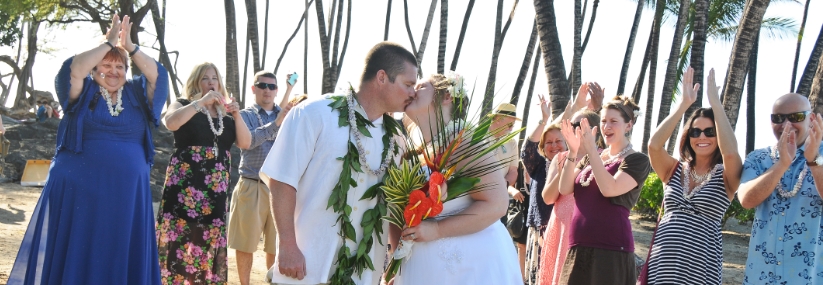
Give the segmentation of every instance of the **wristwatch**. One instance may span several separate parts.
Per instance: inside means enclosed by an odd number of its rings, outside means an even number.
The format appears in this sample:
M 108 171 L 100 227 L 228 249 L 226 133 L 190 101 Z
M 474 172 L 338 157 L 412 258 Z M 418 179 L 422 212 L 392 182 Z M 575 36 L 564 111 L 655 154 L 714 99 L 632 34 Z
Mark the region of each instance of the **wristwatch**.
M 810 161 L 806 161 L 806 164 L 809 166 L 819 166 L 823 165 L 823 155 L 822 157 L 819 153 L 814 160 Z

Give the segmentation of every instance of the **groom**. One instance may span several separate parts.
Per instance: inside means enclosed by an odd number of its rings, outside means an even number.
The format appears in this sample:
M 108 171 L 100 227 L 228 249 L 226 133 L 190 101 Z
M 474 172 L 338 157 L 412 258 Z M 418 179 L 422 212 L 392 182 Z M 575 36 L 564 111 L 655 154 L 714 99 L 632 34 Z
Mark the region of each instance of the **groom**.
M 261 176 L 271 190 L 271 206 L 277 231 L 277 255 L 275 263 L 268 273 L 273 284 L 377 284 L 381 274 L 370 269 L 382 270 L 386 249 L 378 243 L 378 239 L 386 242 L 385 237 L 378 237 L 372 220 L 380 220 L 379 210 L 369 211 L 377 206 L 377 198 L 361 199 L 371 186 L 382 181 L 386 163 L 393 155 L 392 144 L 384 145 L 398 130 L 390 129 L 396 125 L 385 113 L 400 112 L 414 99 L 417 69 L 415 56 L 400 45 L 381 41 L 367 55 L 358 91 L 351 90 L 348 94 L 318 96 L 292 109 L 287 116 L 276 140 L 261 169 Z

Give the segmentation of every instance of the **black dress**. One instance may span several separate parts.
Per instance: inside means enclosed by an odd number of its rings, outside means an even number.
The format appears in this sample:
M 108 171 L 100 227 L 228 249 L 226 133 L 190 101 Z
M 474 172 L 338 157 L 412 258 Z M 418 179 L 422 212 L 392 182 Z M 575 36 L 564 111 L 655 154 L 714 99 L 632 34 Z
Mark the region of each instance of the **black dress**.
M 160 209 L 157 218 L 157 241 L 159 253 L 161 280 L 163 284 L 177 284 L 186 279 L 193 284 L 225 284 L 227 279 L 226 218 L 227 191 L 229 187 L 230 149 L 236 138 L 234 118 L 227 116 L 223 117 L 224 130 L 219 136 L 215 136 L 208 121 L 209 117 L 205 114 L 198 112 L 187 122 L 174 132 L 175 150 L 168 165 Z M 211 118 L 216 129 L 220 129 L 218 118 Z M 180 104 L 188 105 L 191 101 L 179 99 Z

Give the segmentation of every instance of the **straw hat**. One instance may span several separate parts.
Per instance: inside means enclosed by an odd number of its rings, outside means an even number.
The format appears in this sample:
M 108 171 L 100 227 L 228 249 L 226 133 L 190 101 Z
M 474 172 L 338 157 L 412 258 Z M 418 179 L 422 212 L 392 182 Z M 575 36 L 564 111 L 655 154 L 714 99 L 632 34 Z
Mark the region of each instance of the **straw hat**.
M 519 121 L 521 121 L 521 119 L 517 117 L 516 106 L 512 104 L 508 103 L 501 103 L 503 104 L 499 104 L 489 116 L 494 116 L 498 115 L 502 116 L 506 116 L 514 118 Z

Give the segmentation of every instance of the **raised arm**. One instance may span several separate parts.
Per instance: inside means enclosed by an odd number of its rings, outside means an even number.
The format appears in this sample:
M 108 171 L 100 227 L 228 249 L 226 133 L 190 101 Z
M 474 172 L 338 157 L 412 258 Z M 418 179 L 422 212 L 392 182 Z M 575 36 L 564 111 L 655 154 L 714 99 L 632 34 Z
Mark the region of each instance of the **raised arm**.
M 561 128 L 561 132 L 569 148 L 568 154 L 558 177 L 558 188 L 559 194 L 566 195 L 573 193 L 574 189 L 574 181 L 580 171 L 576 167 L 577 164 L 583 156 L 583 152 L 580 148 L 580 139 L 576 133 L 569 120 L 563 120 Z
M 719 96 L 720 86 L 716 85 L 714 68 L 709 71 L 707 82 L 707 96 L 715 118 L 715 125 L 717 132 L 717 139 L 719 148 L 723 159 L 724 173 L 724 182 L 729 199 L 732 200 L 740 185 L 742 169 L 742 159 L 738 151 L 738 146 L 734 131 L 729 121 Z
M 119 45 L 123 47 L 129 54 L 135 66 L 140 69 L 146 79 L 147 83 L 146 89 L 149 103 L 153 101 L 158 75 L 159 74 L 156 61 L 140 50 L 138 46 L 133 43 L 131 37 L 131 33 L 130 33 L 133 23 L 130 22 L 130 16 L 124 16 L 119 33 Z
M 280 127 L 286 115 L 291 108 L 290 104 L 291 92 L 294 86 L 290 84 L 288 78 L 286 80 L 287 87 L 286 91 L 282 96 L 281 102 L 277 105 L 280 107 L 280 111 L 274 121 L 276 126 Z M 288 77 L 293 76 L 290 73 Z
M 589 90 L 590 82 L 584 82 L 580 87 L 578 91 L 574 101 L 569 101 L 563 113 L 559 114 L 550 124 L 558 124 L 565 120 L 570 120 L 574 113 L 583 108 L 587 107 L 590 101 L 587 101 L 587 96 L 590 92 Z M 602 97 L 600 101 L 602 103 Z
M 638 184 L 636 180 L 627 173 L 619 171 L 613 175 L 607 171 L 603 162 L 600 158 L 595 141 L 596 128 L 591 128 L 587 119 L 584 118 L 581 122 L 580 129 L 577 130 L 578 135 L 581 139 L 581 150 L 585 152 L 589 157 L 589 164 L 591 168 L 591 172 L 597 182 L 598 189 L 604 197 L 614 197 L 622 195 L 634 189 Z
M 222 104 L 223 96 L 221 93 L 212 90 L 199 99 L 191 102 L 191 103 L 185 106 L 176 101 L 169 106 L 163 119 L 165 126 L 171 131 L 176 131 L 196 114 L 197 114 L 199 108 L 205 108 L 204 106 L 211 104 Z
M 115 13 L 111 23 L 111 27 L 106 35 L 106 42 L 102 43 L 96 47 L 92 49 L 76 55 L 72 61 L 70 68 L 70 85 L 68 103 L 73 103 L 78 99 L 83 88 L 83 81 L 95 67 L 118 42 L 118 37 L 121 26 L 121 22 L 119 16 Z
M 558 190 L 559 182 L 559 171 L 564 167 L 564 163 L 567 158 L 568 152 L 561 152 L 555 156 L 551 163 L 547 172 L 546 182 L 544 187 L 541 193 L 544 201 L 547 205 L 554 204 L 558 198 L 560 194 Z
M 681 121 L 688 108 L 696 101 L 696 93 L 700 86 L 699 84 L 692 84 L 694 72 L 693 68 L 689 67 L 683 76 L 682 83 L 682 94 L 681 99 L 674 111 L 667 116 L 652 134 L 648 144 L 648 154 L 652 167 L 663 183 L 668 183 L 673 170 L 678 165 L 678 160 L 668 153 L 665 146 L 666 141 L 669 139 L 677 126 Z
M 541 119 L 530 135 L 528 139 L 533 142 L 538 142 L 540 141 L 543 130 L 548 122 L 551 118 L 551 112 L 550 105 L 551 107 L 551 102 L 545 99 L 545 98 L 542 94 L 538 94 L 539 101 L 541 101 L 536 105 L 540 106 L 542 116 Z
M 249 149 L 252 140 L 250 131 L 242 117 L 239 108 L 239 104 L 236 102 L 232 102 L 225 105 L 226 107 L 227 113 L 231 114 L 231 115 L 234 120 L 236 132 L 236 143 L 239 148 L 244 150 Z

